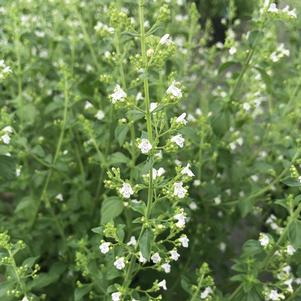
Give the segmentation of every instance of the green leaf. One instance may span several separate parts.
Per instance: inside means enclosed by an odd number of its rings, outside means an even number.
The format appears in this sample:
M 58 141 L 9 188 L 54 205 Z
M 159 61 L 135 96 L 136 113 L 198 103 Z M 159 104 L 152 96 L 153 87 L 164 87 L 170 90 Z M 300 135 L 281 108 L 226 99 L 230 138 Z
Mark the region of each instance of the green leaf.
M 292 222 L 289 227 L 288 233 L 289 239 L 293 246 L 297 248 L 301 248 L 301 221 L 297 220 L 293 222 Z
M 235 61 L 230 61 L 226 62 L 220 65 L 218 72 L 219 74 L 231 67 L 235 68 L 240 67 L 241 67 L 241 64 L 239 62 Z
M 144 117 L 144 113 L 140 111 L 136 110 L 131 110 L 127 112 L 127 116 L 130 121 L 136 121 Z
M 250 47 L 253 48 L 264 36 L 263 32 L 258 30 L 255 30 L 251 32 L 248 37 L 248 42 Z
M 104 224 L 105 224 L 111 221 L 122 213 L 124 207 L 121 199 L 117 197 L 107 197 L 102 204 L 101 213 L 101 223 Z
M 74 294 L 74 301 L 79 301 L 83 300 L 83 297 L 87 295 L 90 291 L 91 289 L 91 285 L 82 285 L 82 286 L 75 289 Z
M 122 153 L 120 152 L 115 152 L 117 153 L 113 153 L 110 157 L 109 155 L 109 165 L 111 165 L 123 163 L 127 163 L 131 160 L 129 158 Z
M 31 282 L 30 287 L 31 288 L 40 289 L 49 285 L 57 281 L 63 273 L 64 272 L 66 268 L 65 264 L 61 263 L 62 262 L 58 262 L 54 264 L 53 264 L 48 273 L 41 273 Z
M 128 126 L 124 124 L 121 124 L 117 126 L 115 130 L 115 137 L 117 140 L 120 146 L 122 146 L 123 145 L 126 138 L 127 134 L 129 130 L 129 128 Z
M 150 229 L 146 229 L 140 239 L 139 244 L 140 250 L 143 256 L 144 257 L 148 260 L 150 259 L 151 251 L 153 240 L 154 239 L 152 231 Z
M 288 186 L 293 187 L 297 187 L 301 186 L 300 180 L 299 182 L 297 179 L 290 177 L 281 181 Z
M 2 179 L 7 180 L 11 180 L 15 178 L 16 174 L 16 165 L 15 161 L 12 157 L 4 155 L 0 155 L 0 180 Z

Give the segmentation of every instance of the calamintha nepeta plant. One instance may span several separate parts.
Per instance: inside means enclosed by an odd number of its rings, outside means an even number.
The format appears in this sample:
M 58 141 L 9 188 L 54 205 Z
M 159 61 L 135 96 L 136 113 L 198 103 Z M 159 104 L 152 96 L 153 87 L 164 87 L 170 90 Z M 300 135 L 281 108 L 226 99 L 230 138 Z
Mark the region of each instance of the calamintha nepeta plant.
M 301 293 L 300 250 L 301 246 L 300 195 L 300 93 L 300 39 L 298 35 L 300 2 L 296 1 L 212 1 L 158 0 L 154 1 L 134 0 L 99 1 L 59 0 L 4 0 L 0 7 L 1 23 L 0 91 L 1 103 L 0 130 L 0 299 L 6 301 L 64 300 L 145 301 L 149 300 L 262 301 L 299 300 Z M 225 38 L 217 36 L 217 21 L 223 26 Z

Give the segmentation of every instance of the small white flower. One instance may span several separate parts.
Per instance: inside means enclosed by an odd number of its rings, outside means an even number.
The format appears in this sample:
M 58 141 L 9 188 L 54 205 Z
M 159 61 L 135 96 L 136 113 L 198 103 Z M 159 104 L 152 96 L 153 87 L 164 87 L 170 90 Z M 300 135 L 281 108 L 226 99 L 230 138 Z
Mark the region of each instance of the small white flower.
M 278 291 L 276 290 L 271 290 L 269 294 L 268 295 L 268 300 L 277 301 L 286 299 L 284 298 L 286 297 L 282 294 L 278 293 Z
M 186 222 L 186 218 L 183 212 L 180 213 L 175 215 L 174 218 L 176 221 L 177 219 L 176 226 L 179 228 L 183 228 L 185 226 Z
M 148 139 L 144 138 L 143 138 L 138 145 L 138 147 L 140 150 L 142 154 L 148 154 L 149 152 L 152 148 L 152 146 Z
M 170 273 L 171 269 L 171 265 L 169 263 L 165 263 L 161 265 L 161 266 L 165 273 Z
M 296 250 L 292 245 L 288 245 L 286 250 L 288 255 L 292 256 L 296 251 Z
M 179 259 L 180 255 L 177 251 L 176 249 L 169 251 L 170 255 L 170 258 L 175 261 L 177 261 Z
M 1 136 L 1 139 L 4 144 L 9 144 L 11 140 L 10 136 L 7 134 L 3 134 L 5 135 Z
M 188 248 L 189 244 L 189 240 L 187 236 L 186 235 L 182 235 L 179 239 L 180 243 L 181 243 L 182 247 L 187 248 Z
M 202 298 L 200 299 L 205 299 L 209 297 L 209 295 L 213 293 L 212 289 L 210 288 L 212 287 L 206 287 L 202 292 L 200 296 Z
M 189 205 L 189 208 L 192 210 L 197 210 L 198 207 L 196 203 L 192 201 Z
M 119 191 L 123 197 L 127 199 L 131 197 L 134 193 L 134 192 L 130 184 L 128 183 L 123 183 L 122 187 L 119 190 Z
M 267 247 L 270 241 L 269 237 L 267 237 L 269 236 L 263 233 L 260 233 L 259 240 L 261 246 L 265 248 L 266 247 Z
M 57 194 L 55 198 L 60 201 L 64 201 L 64 199 L 62 193 L 58 193 L 60 194 Z
M 171 85 L 168 88 L 166 92 L 168 95 L 172 96 L 172 97 L 177 99 L 182 97 L 182 93 L 181 89 L 177 87 L 177 84 L 179 84 L 175 81 L 173 81 Z
M 103 111 L 102 110 L 98 110 L 96 114 L 95 115 L 96 119 L 101 120 L 105 117 L 105 115 Z
M 138 92 L 136 96 L 136 101 L 138 101 L 143 100 L 143 96 L 141 92 Z
M 16 177 L 19 177 L 21 174 L 21 167 L 22 166 L 16 168 Z
M 144 258 L 141 252 L 139 252 L 139 262 L 144 264 L 145 262 L 146 264 L 147 260 L 145 257 Z
M 172 41 L 169 34 L 164 34 L 166 35 L 162 36 L 159 42 L 161 45 L 169 45 L 173 42 Z
M 127 95 L 124 90 L 119 86 L 121 85 L 116 85 L 114 90 L 112 94 L 110 96 L 111 102 L 114 104 L 118 102 L 123 102 L 127 96 Z
M 193 181 L 193 186 L 197 187 L 201 185 L 201 181 L 198 179 L 197 179 Z
M 21 301 L 29 301 L 29 299 L 25 296 L 24 296 Z
M 181 124 L 187 125 L 185 124 L 187 124 L 186 115 L 187 115 L 186 113 L 182 113 L 179 117 L 176 118 L 176 123 Z
M 131 236 L 130 241 L 126 244 L 129 246 L 136 246 L 137 245 L 137 241 L 135 237 L 136 236 Z
M 157 179 L 156 178 L 161 176 L 164 174 L 165 174 L 165 169 L 161 167 L 158 169 L 158 170 L 154 168 L 153 169 L 152 173 L 153 175 L 153 179 Z
M 154 253 L 151 257 L 151 261 L 152 259 L 153 263 L 157 264 L 158 263 L 161 261 L 161 258 L 158 252 Z
M 225 252 L 226 248 L 226 244 L 223 242 L 222 241 L 219 245 L 219 250 L 220 248 L 221 252 Z
M 120 300 L 121 296 L 121 293 L 119 292 L 115 292 L 111 294 L 112 300 L 113 301 L 120 301 L 121 299 Z
M 114 263 L 114 266 L 117 268 L 115 269 L 121 270 L 125 268 L 125 261 L 124 257 L 119 257 L 121 258 L 116 259 Z
M 86 101 L 85 104 L 84 109 L 87 110 L 93 107 L 93 105 L 88 101 Z
M 193 172 L 191 171 L 190 167 L 191 165 L 189 163 L 185 166 L 187 167 L 185 167 L 181 170 L 181 174 L 186 175 L 190 177 L 191 177 L 195 176 Z
M 229 54 L 232 55 L 233 55 L 237 52 L 237 48 L 235 47 L 231 47 L 229 50 Z
M 151 102 L 150 105 L 150 112 L 153 112 L 158 106 L 159 105 L 155 102 Z
M 184 146 L 185 140 L 182 135 L 183 134 L 178 134 L 176 135 L 171 138 L 171 142 L 175 143 L 177 145 L 181 148 L 185 147 Z
M 109 248 L 111 244 L 110 242 L 102 242 L 99 247 L 99 248 L 101 252 L 101 253 L 105 254 L 109 252 L 110 250 L 110 248 Z
M 3 128 L 2 131 L 6 133 L 11 133 L 9 134 L 13 133 L 13 128 L 11 126 L 7 126 Z
M 163 280 L 162 281 L 158 283 L 159 284 L 157 285 L 165 290 L 167 290 L 166 281 L 165 279 Z
M 221 204 L 221 198 L 222 197 L 218 196 L 214 198 L 214 203 L 217 205 Z
M 268 12 L 273 13 L 278 13 L 279 11 L 275 3 L 271 3 L 268 9 Z
M 187 192 L 187 189 L 183 187 L 183 182 L 175 182 L 173 186 L 174 186 L 174 195 L 181 199 L 185 197 Z

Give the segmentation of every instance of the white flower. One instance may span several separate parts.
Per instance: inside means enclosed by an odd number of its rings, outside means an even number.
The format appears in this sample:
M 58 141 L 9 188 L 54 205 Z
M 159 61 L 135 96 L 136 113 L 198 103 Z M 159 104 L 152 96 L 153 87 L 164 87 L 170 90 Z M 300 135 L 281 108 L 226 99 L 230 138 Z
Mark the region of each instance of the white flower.
M 127 96 L 127 95 L 124 90 L 119 86 L 121 85 L 116 85 L 114 90 L 112 94 L 110 95 L 111 101 L 114 104 L 118 102 L 123 102 Z
M 116 261 L 115 259 L 114 266 L 119 270 L 121 270 L 125 268 L 125 261 L 124 257 L 122 257 L 118 258 Z
M 158 104 L 154 102 L 151 102 L 150 105 L 150 112 L 152 112 L 157 108 Z
M 232 55 L 233 55 L 237 52 L 237 48 L 235 47 L 231 47 L 229 50 L 229 54 Z
M 275 3 L 271 3 L 268 9 L 268 12 L 273 13 L 278 13 L 279 10 L 278 9 Z
M 173 42 L 172 41 L 169 34 L 164 34 L 166 35 L 162 36 L 159 42 L 161 45 L 169 45 Z
M 152 146 L 148 139 L 144 138 L 143 138 L 138 145 L 139 150 L 140 149 L 142 154 L 148 154 L 149 152 L 152 148 Z
M 151 257 L 151 261 L 152 259 L 153 263 L 157 264 L 158 263 L 161 261 L 161 258 L 158 252 L 154 253 Z
M 1 139 L 4 144 L 9 144 L 11 140 L 10 136 L 7 134 L 3 134 L 5 135 L 1 136 Z
M 102 23 L 103 22 L 97 22 L 97 23 L 94 27 L 95 31 L 97 32 L 104 31 L 112 34 L 113 32 L 114 34 L 114 28 Z
M 178 134 L 176 135 L 171 138 L 171 142 L 175 143 L 177 145 L 181 148 L 185 147 L 184 146 L 185 139 L 183 138 L 182 134 Z
M 16 170 L 16 177 L 19 177 L 21 174 L 21 167 L 17 167 Z
M 143 96 L 141 92 L 138 92 L 136 96 L 136 101 L 138 101 L 143 100 Z
M 296 250 L 292 245 L 288 245 L 286 250 L 288 255 L 292 256 L 296 251 Z
M 58 193 L 60 194 L 57 194 L 55 198 L 60 201 L 64 201 L 64 199 L 62 193 Z
M 101 120 L 105 117 L 105 115 L 103 111 L 102 110 L 98 110 L 96 114 L 95 115 L 96 119 Z
M 173 186 L 174 186 L 174 195 L 181 199 L 185 197 L 187 192 L 187 189 L 183 187 L 183 182 L 175 182 Z
M 101 252 L 101 253 L 105 254 L 109 252 L 110 250 L 110 248 L 109 248 L 111 244 L 110 242 L 102 242 L 99 247 L 99 248 Z
M 279 294 L 277 290 L 271 290 L 269 294 L 268 295 L 268 300 L 277 301 L 285 299 L 285 296 L 283 294 Z
M 161 265 L 161 266 L 165 273 L 170 273 L 171 269 L 171 265 L 169 263 L 165 263 Z
M 29 299 L 25 296 L 24 296 L 21 301 L 29 301 Z
M 190 168 L 190 164 L 189 163 L 185 166 L 187 167 L 185 167 L 181 170 L 181 174 L 186 175 L 190 177 L 191 177 L 195 176 L 193 172 L 192 172 Z
M 259 239 L 260 245 L 264 247 L 264 248 L 267 247 L 270 241 L 268 235 L 264 234 L 265 233 L 260 233 Z
M 157 179 L 156 178 L 161 176 L 164 174 L 165 174 L 165 169 L 161 167 L 158 169 L 158 170 L 154 168 L 153 169 L 152 173 L 153 177 L 153 179 Z
M 191 202 L 189 205 L 189 208 L 192 210 L 196 210 L 198 207 L 196 203 L 195 202 Z
M 207 297 L 214 292 L 212 290 L 211 287 L 206 287 L 202 292 L 200 296 L 202 300 L 203 299 L 209 298 Z
M 179 117 L 176 118 L 176 123 L 181 124 L 187 125 L 185 124 L 187 124 L 187 120 L 185 119 L 187 114 L 186 113 L 182 113 Z
M 145 262 L 146 264 L 147 260 L 145 257 L 144 258 L 141 252 L 139 252 L 139 262 L 144 264 Z
M 176 249 L 169 251 L 170 255 L 170 258 L 175 261 L 177 261 L 179 259 L 180 255 L 177 251 Z
M 130 241 L 126 244 L 129 246 L 136 246 L 137 244 L 137 242 L 135 236 L 131 236 Z
M 172 96 L 173 98 L 177 98 L 177 99 L 182 97 L 182 93 L 181 89 L 176 86 L 178 83 L 175 81 L 173 81 L 171 85 L 168 88 L 166 92 L 167 94 Z
M 186 222 L 186 218 L 183 212 L 180 213 L 175 215 L 174 218 L 176 221 L 177 219 L 176 226 L 179 228 L 183 228 L 185 226 Z
M 127 199 L 131 197 L 132 194 L 133 196 L 134 192 L 130 184 L 128 183 L 123 183 L 122 187 L 119 190 L 120 194 L 121 193 L 123 197 Z
M 84 109 L 87 110 L 93 107 L 93 105 L 88 101 L 86 101 L 85 104 Z
M 165 279 L 163 280 L 162 281 L 158 283 L 159 284 L 157 285 L 165 290 L 167 290 L 166 281 Z
M 197 187 L 201 185 L 201 181 L 198 179 L 196 179 L 195 181 L 194 179 L 193 186 Z
M 113 301 L 120 301 L 121 295 L 121 293 L 119 292 L 115 292 L 111 294 L 112 300 Z
M 222 197 L 218 196 L 214 198 L 214 202 L 217 206 L 218 205 L 221 203 L 221 198 Z
M 187 248 L 188 248 L 189 244 L 189 240 L 186 235 L 182 235 L 179 239 L 180 243 L 181 243 L 182 247 Z
M 11 126 L 7 126 L 3 128 L 2 131 L 6 133 L 11 133 L 9 134 L 13 133 L 13 128 Z

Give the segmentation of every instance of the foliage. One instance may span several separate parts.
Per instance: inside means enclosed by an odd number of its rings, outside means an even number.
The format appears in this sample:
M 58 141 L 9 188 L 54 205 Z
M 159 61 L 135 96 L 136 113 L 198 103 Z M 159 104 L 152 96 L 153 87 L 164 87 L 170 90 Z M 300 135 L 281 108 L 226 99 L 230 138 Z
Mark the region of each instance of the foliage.
M 300 3 L 292 1 L 277 4 L 267 0 L 249 2 L 250 6 L 245 8 L 246 1 L 214 1 L 195 4 L 184 0 L 155 1 L 133 0 L 63 0 L 3 0 L 0 7 L 1 41 L 0 74 L 0 299 L 6 301 L 64 300 L 145 301 L 150 300 L 261 301 L 277 300 L 298 301 L 301 297 L 301 212 L 300 101 L 300 39 L 298 29 L 300 25 Z M 226 31 L 225 41 L 214 42 L 211 18 L 221 15 Z M 245 9 L 249 18 L 239 18 Z M 207 21 L 201 27 L 200 22 L 205 16 Z

